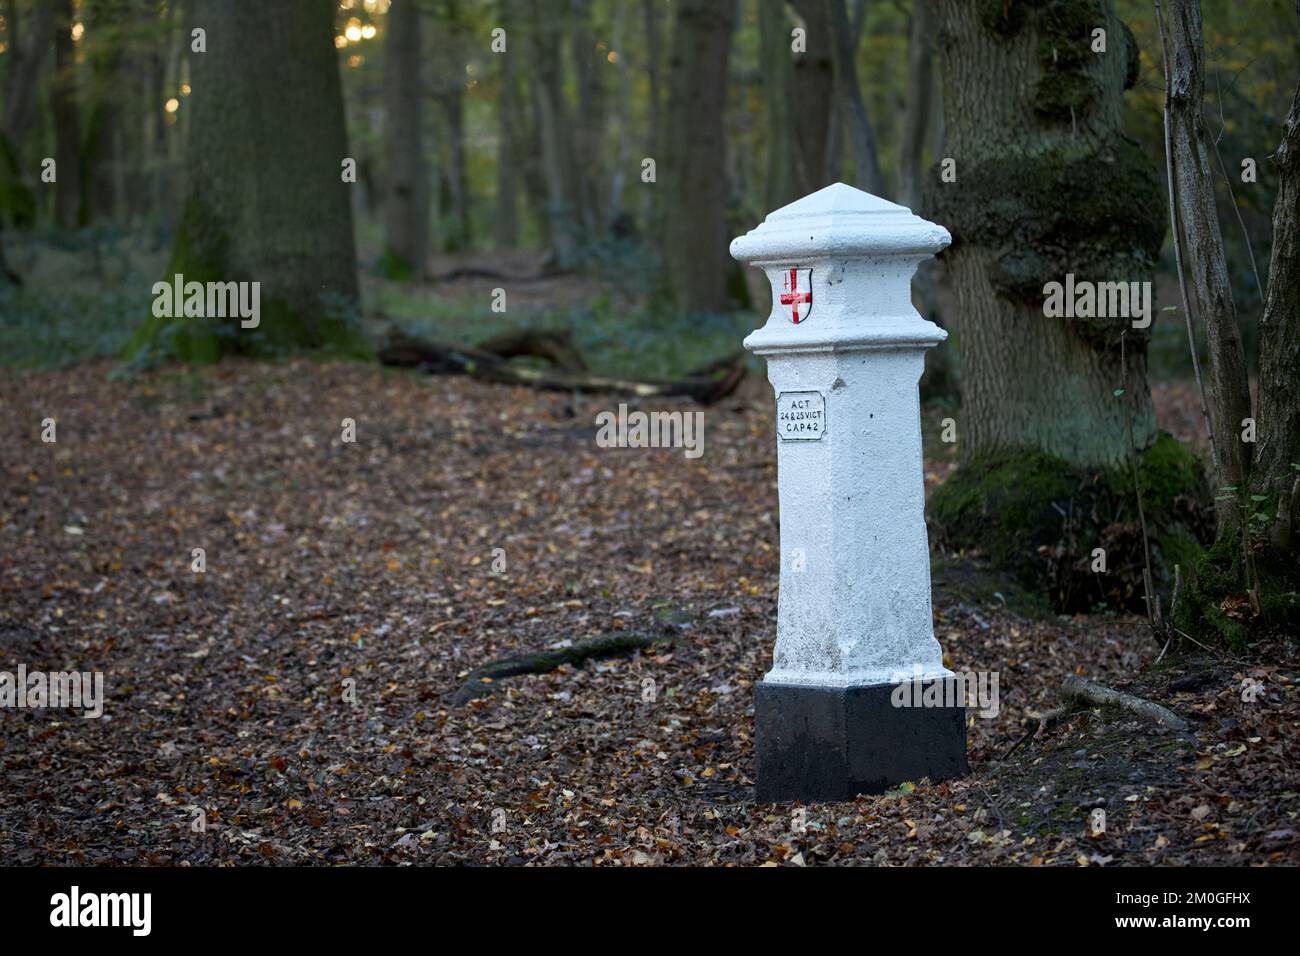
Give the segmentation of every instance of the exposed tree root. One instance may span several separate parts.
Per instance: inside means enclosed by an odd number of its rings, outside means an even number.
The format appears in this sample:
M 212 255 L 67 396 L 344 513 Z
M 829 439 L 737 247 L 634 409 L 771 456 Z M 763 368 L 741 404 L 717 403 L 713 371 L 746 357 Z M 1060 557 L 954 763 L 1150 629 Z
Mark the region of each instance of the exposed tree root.
M 588 660 L 628 654 L 660 644 L 672 644 L 676 639 L 670 635 L 648 635 L 636 633 L 612 633 L 581 640 L 563 648 L 502 657 L 473 670 L 464 684 L 451 698 L 451 706 L 460 706 L 474 699 L 486 696 L 493 692 L 495 681 L 518 675 L 546 673 L 566 664 L 577 664 Z
M 1062 681 L 1062 692 L 1067 701 L 1073 699 L 1100 706 L 1113 705 L 1126 709 L 1179 732 L 1188 730 L 1187 723 L 1167 708 L 1148 700 L 1113 689 L 1084 678 L 1072 675 Z

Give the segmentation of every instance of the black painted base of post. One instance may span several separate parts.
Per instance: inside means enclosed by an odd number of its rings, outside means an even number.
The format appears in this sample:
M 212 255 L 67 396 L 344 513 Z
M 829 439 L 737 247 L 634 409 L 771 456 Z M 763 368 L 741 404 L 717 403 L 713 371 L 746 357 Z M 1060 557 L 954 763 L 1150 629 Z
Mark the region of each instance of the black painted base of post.
M 894 706 L 896 684 L 847 687 L 809 686 L 759 682 L 755 688 L 755 720 L 757 760 L 756 801 L 762 803 L 787 801 L 834 802 L 852 800 L 856 795 L 881 793 L 901 783 L 927 777 L 933 782 L 967 773 L 965 706 Z M 907 700 L 922 700 L 910 683 L 904 686 Z M 957 700 L 954 687 L 945 686 L 943 700 Z M 949 685 L 954 683 L 952 678 L 920 682 L 923 689 L 940 680 Z

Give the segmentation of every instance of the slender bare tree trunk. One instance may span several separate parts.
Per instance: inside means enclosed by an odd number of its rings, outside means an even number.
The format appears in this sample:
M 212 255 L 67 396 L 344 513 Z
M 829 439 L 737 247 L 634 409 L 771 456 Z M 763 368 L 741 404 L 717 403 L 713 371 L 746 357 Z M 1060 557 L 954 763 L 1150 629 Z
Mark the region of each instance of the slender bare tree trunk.
M 682 311 L 725 311 L 729 306 L 727 282 L 731 267 L 726 222 L 726 141 L 723 120 L 727 86 L 727 69 L 737 5 L 714 0 L 682 0 L 678 4 L 672 44 L 671 86 L 667 111 L 665 167 L 656 186 L 664 221 L 662 250 L 664 293 Z
M 508 44 L 506 53 L 499 55 L 501 69 L 500 78 L 501 90 L 497 115 L 496 211 L 495 238 L 496 247 L 501 250 L 513 249 L 518 243 L 518 197 L 517 133 L 521 119 L 520 115 L 516 58 L 521 52 Z M 502 23 L 512 23 L 514 12 L 511 0 L 499 0 L 498 8 Z
M 662 65 L 662 40 L 660 21 L 664 8 L 659 0 L 642 0 L 642 16 L 645 40 L 646 56 L 645 70 L 647 79 L 650 117 L 644 149 L 644 157 L 654 158 L 657 164 L 662 161 L 661 151 L 663 146 L 661 77 Z M 642 217 L 647 232 L 653 235 L 658 234 L 660 226 L 656 218 L 653 190 L 643 189 Z
M 581 231 L 576 202 L 571 191 L 573 180 L 571 131 L 565 99 L 561 60 L 561 22 L 554 9 L 533 0 L 530 35 L 533 72 L 531 79 L 547 194 L 548 230 L 551 247 L 551 264 L 560 271 L 572 268 L 578 261 Z
M 610 66 L 605 59 L 606 54 L 597 50 L 597 41 L 592 22 L 591 0 L 569 0 L 570 14 L 569 38 L 570 56 L 573 63 L 576 93 L 576 108 L 572 114 L 572 161 L 568 167 L 570 195 L 574 198 L 577 218 L 583 235 L 596 235 L 601 224 L 600 211 L 603 207 L 601 192 L 603 178 L 600 174 L 602 163 L 601 148 L 606 122 L 606 86 L 602 78 Z
M 77 225 L 80 205 L 80 183 L 79 168 L 80 146 L 80 125 L 76 94 L 75 51 L 71 31 L 74 20 L 73 0 L 61 0 L 55 22 L 55 72 L 51 89 L 51 102 L 54 119 L 56 175 L 55 203 L 57 222 L 69 227 Z
M 932 48 L 932 28 L 929 17 L 930 0 L 913 0 L 909 33 L 908 65 L 902 135 L 899 147 L 898 168 L 898 196 L 901 203 L 914 211 L 920 212 L 923 156 L 927 130 L 929 126 L 933 81 Z
M 826 0 L 792 0 L 792 5 L 802 19 L 806 32 L 806 52 L 794 54 L 792 93 L 792 128 L 782 131 L 782 135 L 794 135 L 796 142 L 794 171 L 797 197 L 827 186 L 827 153 L 830 136 L 832 111 L 837 92 L 833 56 L 834 38 Z
M 841 129 L 847 129 L 852 146 L 855 186 L 882 197 L 886 191 L 881 173 L 875 138 L 858 81 L 855 59 L 857 47 L 845 0 L 825 0 L 827 7 L 827 21 L 832 33 L 831 50 L 834 76 L 841 110 Z
M 86 39 L 82 40 L 83 52 L 89 62 L 89 81 L 82 97 L 85 118 L 83 138 L 79 156 L 80 202 L 78 221 L 83 225 L 95 220 L 115 217 L 121 212 L 120 171 L 122 160 L 123 66 L 130 9 L 118 0 L 91 0 L 82 6 L 88 20 Z
M 1214 195 L 1214 176 L 1209 163 L 1203 117 L 1202 25 L 1199 0 L 1169 0 L 1168 35 L 1171 53 L 1166 102 L 1179 223 L 1184 240 L 1187 270 L 1191 277 L 1193 304 L 1206 332 L 1210 364 L 1209 393 L 1211 437 L 1221 486 L 1232 486 L 1241 490 L 1251 464 L 1251 446 L 1242 440 L 1243 422 L 1252 414 L 1245 359 L 1226 267 L 1226 261 Z M 1218 495 L 1217 505 L 1220 534 L 1240 534 L 1237 523 L 1237 495 Z
M 1300 89 L 1298 85 L 1284 128 L 1282 141 L 1275 155 L 1279 184 L 1273 217 L 1273 242 L 1267 290 L 1260 322 L 1259 443 L 1251 484 L 1253 493 L 1269 497 L 1276 510 L 1270 537 L 1274 547 L 1291 556 L 1300 548 L 1300 445 L 1300 253 Z
M 387 271 L 395 277 L 423 276 L 427 262 L 429 209 L 428 182 L 422 134 L 424 85 L 421 74 L 421 12 L 416 0 L 395 0 L 389 10 L 384 53 L 384 125 L 385 155 L 382 202 L 385 230 L 385 259 Z
M 793 54 L 791 48 L 791 25 L 787 17 L 785 0 L 760 0 L 759 11 L 760 41 L 764 71 L 767 137 L 767 165 L 765 177 L 764 208 L 774 210 L 800 197 L 795 179 L 796 141 L 792 134 L 794 110 L 793 77 Z
M 4 100 L 3 109 L 0 113 L 0 133 L 7 137 L 15 151 L 19 150 L 33 119 L 37 102 L 37 82 L 50 45 L 59 6 L 58 0 L 35 0 L 28 17 L 23 22 L 16 42 L 9 51 L 10 62 L 5 77 Z

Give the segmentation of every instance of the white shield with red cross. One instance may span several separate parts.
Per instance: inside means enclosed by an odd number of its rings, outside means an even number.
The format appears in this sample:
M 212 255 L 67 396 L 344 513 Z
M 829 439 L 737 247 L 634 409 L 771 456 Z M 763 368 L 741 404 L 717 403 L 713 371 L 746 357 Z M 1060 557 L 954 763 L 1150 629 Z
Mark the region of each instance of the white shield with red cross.
M 786 316 L 795 324 L 800 324 L 808 319 L 812 307 L 811 268 L 790 268 L 781 272 L 781 287 L 779 291 L 780 312 Z

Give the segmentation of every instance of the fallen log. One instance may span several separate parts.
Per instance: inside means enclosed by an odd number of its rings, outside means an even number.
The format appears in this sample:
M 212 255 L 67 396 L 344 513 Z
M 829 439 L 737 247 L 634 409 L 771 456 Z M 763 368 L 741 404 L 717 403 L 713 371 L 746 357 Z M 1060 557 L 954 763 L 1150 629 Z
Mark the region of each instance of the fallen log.
M 1099 706 L 1111 705 L 1120 707 L 1180 732 L 1188 730 L 1187 723 L 1167 708 L 1148 700 L 1110 688 L 1087 679 L 1071 675 L 1062 682 L 1062 694 L 1068 700 L 1078 700 Z
M 453 695 L 450 702 L 452 706 L 461 706 L 469 701 L 489 695 L 494 689 L 494 682 L 505 678 L 527 674 L 546 673 L 566 664 L 577 664 L 588 660 L 628 654 L 660 644 L 675 644 L 675 638 L 669 635 L 647 635 L 636 633 L 614 633 L 600 635 L 575 642 L 566 647 L 502 657 L 472 671 L 465 682 Z
M 479 344 L 478 348 L 504 359 L 523 356 L 539 358 L 547 361 L 554 367 L 563 371 L 580 372 L 586 371 L 586 365 L 568 330 L 525 329 L 499 334 Z
M 476 347 L 445 344 L 418 338 L 389 323 L 379 337 L 376 353 L 381 363 L 396 367 L 422 369 L 437 374 L 464 374 L 483 381 L 555 391 L 611 394 L 637 398 L 686 397 L 706 405 L 715 403 L 732 394 L 747 374 L 742 352 L 720 360 L 680 380 L 637 379 L 595 373 L 573 368 L 538 369 L 510 364 L 507 359 L 516 355 L 529 354 L 557 361 L 564 352 L 563 339 L 537 333 L 527 336 L 517 334 L 488 341 Z M 563 362 L 583 361 L 575 347 Z

